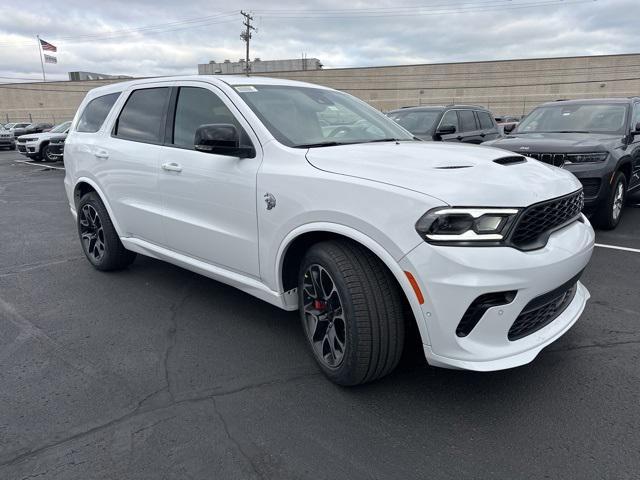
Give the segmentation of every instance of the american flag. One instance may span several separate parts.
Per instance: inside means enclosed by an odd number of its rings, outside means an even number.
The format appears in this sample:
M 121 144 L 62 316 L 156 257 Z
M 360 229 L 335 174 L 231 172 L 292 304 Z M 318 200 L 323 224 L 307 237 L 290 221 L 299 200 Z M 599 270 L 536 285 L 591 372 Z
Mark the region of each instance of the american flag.
M 57 52 L 57 47 L 39 38 L 42 49 L 48 51 Z

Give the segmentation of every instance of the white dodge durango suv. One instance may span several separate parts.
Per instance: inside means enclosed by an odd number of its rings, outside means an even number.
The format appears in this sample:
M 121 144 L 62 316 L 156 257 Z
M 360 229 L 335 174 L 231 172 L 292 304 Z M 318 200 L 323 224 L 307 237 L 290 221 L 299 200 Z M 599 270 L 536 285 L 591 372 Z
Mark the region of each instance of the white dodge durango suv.
M 259 77 L 197 76 L 138 80 L 97 88 L 88 93 L 73 121 L 65 146 L 66 190 L 84 253 L 97 270 L 113 270 L 129 266 L 137 253 L 168 261 L 238 288 L 285 310 L 299 310 L 306 339 L 321 369 L 332 381 L 344 385 L 360 384 L 388 374 L 399 362 L 409 322 L 415 322 L 430 365 L 485 371 L 514 367 L 530 362 L 546 346 L 566 332 L 580 316 L 590 295 L 578 280 L 592 253 L 595 233 L 581 211 L 583 200 L 580 182 L 568 172 L 516 154 L 484 147 L 422 142 L 372 107 L 345 93 L 310 84 Z

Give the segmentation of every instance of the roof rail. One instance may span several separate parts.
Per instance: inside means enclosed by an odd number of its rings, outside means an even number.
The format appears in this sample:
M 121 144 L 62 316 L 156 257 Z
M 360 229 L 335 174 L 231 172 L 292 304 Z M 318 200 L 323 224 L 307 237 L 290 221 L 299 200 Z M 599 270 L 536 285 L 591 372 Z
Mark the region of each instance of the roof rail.
M 487 110 L 487 107 L 481 105 L 465 104 L 457 104 L 454 103 L 445 105 L 447 107 L 465 107 L 478 108 L 482 109 Z

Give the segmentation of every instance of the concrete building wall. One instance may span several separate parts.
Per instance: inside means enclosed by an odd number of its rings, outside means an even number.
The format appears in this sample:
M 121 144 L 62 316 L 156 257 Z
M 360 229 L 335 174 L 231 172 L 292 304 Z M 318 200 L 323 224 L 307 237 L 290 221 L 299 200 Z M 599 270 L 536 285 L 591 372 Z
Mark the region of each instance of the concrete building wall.
M 541 102 L 567 98 L 584 98 L 640 95 L 640 54 L 457 63 L 276 72 L 257 74 L 299 80 L 328 86 L 352 93 L 377 108 L 386 111 L 404 106 L 458 103 L 472 103 L 488 107 L 496 114 L 523 114 Z M 80 82 L 56 82 L 0 85 L 0 121 L 15 120 L 29 120 L 29 113 L 34 120 L 62 121 L 71 118 L 88 89 L 118 80 L 100 80 Z
M 486 106 L 496 114 L 524 114 L 540 103 L 559 99 L 628 96 L 640 95 L 640 54 L 497 61 L 340 69 L 299 72 L 271 72 L 270 76 L 311 82 L 346 91 L 385 111 L 405 106 L 424 105 L 438 105 L 452 103 L 468 103 Z
M 123 80 L 101 80 L 70 82 L 71 81 L 9 84 L 0 84 L 0 123 L 23 121 L 46 121 L 56 123 L 72 119 L 79 105 L 88 91 L 93 88 Z

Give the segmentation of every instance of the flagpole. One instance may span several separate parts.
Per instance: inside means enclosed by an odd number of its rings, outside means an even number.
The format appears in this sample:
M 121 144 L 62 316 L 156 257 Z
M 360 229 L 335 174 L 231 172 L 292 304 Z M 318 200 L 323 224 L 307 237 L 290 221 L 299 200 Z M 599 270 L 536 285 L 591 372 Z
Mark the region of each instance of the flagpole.
M 43 78 L 43 82 L 46 82 L 46 78 L 44 66 L 42 51 L 42 48 L 39 35 L 37 35 L 37 41 L 39 49 L 40 60 L 42 69 Z

